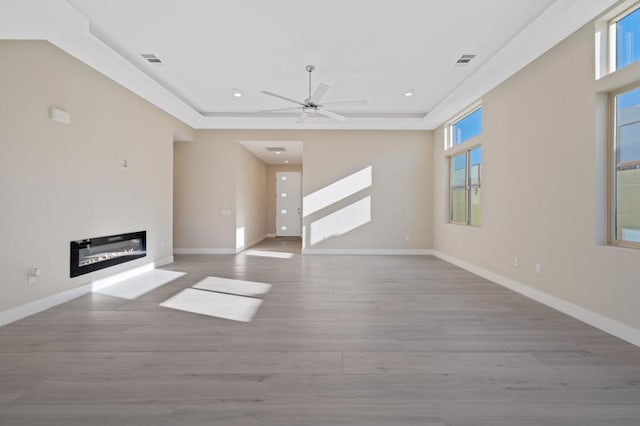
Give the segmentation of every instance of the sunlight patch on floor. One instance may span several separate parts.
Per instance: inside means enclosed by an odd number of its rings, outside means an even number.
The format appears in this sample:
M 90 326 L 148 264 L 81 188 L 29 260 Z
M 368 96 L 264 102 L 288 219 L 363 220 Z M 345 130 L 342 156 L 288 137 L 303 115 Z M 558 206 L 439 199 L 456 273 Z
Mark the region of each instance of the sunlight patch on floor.
M 269 257 L 271 258 L 290 259 L 293 257 L 293 253 L 279 252 L 266 251 L 256 250 L 248 250 L 243 253 L 250 256 Z
M 159 305 L 164 307 L 198 314 L 238 321 L 245 322 L 250 322 L 263 302 L 262 300 L 250 297 L 239 296 L 189 288 L 184 290 Z
M 98 290 L 94 290 L 94 292 L 110 296 L 131 300 L 135 299 L 184 275 L 184 272 L 171 271 L 155 269 L 124 280 L 120 282 Z
M 191 288 L 235 295 L 255 297 L 268 293 L 271 288 L 271 284 L 257 282 L 237 280 L 217 277 L 206 277 Z

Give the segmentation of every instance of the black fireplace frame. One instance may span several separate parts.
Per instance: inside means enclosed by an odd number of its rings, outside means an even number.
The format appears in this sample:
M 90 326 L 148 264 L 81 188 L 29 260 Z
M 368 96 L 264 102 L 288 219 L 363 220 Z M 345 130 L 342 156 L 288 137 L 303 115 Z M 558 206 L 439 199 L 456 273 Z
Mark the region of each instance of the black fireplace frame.
M 113 266 L 119 264 L 125 263 L 146 256 L 146 231 L 135 232 L 71 241 L 70 244 L 70 276 L 71 278 Z M 79 265 L 80 250 L 88 247 L 92 247 L 109 244 L 114 242 L 131 240 L 134 239 L 141 239 L 141 247 L 142 253 L 137 253 L 129 255 L 116 257 L 82 266 Z

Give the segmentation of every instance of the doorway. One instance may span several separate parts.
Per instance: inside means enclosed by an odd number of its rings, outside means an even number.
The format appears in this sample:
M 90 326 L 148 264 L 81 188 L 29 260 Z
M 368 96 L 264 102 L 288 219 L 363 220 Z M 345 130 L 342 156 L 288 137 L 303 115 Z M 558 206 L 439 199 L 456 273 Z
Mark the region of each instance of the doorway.
M 300 237 L 302 228 L 302 181 L 300 172 L 276 172 L 276 237 Z

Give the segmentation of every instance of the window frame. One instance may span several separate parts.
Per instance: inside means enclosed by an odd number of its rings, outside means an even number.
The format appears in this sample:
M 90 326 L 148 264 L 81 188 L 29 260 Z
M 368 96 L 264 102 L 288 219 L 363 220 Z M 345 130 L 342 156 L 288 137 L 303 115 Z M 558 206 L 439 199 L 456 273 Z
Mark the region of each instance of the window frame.
M 470 226 L 481 227 L 481 216 L 478 224 L 473 224 L 472 221 L 472 201 L 471 203 L 472 192 L 474 188 L 481 189 L 482 187 L 482 174 L 483 164 L 482 159 L 478 165 L 479 166 L 477 184 L 472 184 L 472 179 L 471 170 L 473 166 L 471 152 L 479 147 L 482 157 L 482 143 L 475 146 L 468 149 L 467 152 L 468 181 L 469 185 L 467 197 L 467 204 L 468 225 Z M 480 201 L 480 207 L 482 204 Z
M 639 59 L 623 67 L 619 68 L 617 66 L 618 57 L 617 56 L 617 26 L 618 22 L 640 9 L 640 2 L 636 2 L 625 9 L 625 10 L 618 14 L 608 21 L 608 52 L 609 68 L 610 72 L 614 72 L 620 69 L 622 69 L 632 64 L 640 61 Z
M 449 182 L 448 189 L 449 207 L 447 224 L 462 225 L 476 227 L 481 227 L 482 221 L 477 224 L 471 224 L 471 192 L 473 188 L 482 188 L 482 167 L 483 161 L 480 162 L 480 169 L 478 175 L 478 184 L 471 184 L 471 152 L 479 147 L 482 151 L 482 143 L 468 144 L 464 142 L 465 147 L 447 156 L 449 171 Z M 462 222 L 453 220 L 453 196 L 454 188 L 459 188 L 463 185 L 453 185 L 453 159 L 461 155 L 465 155 L 465 181 L 464 185 L 465 195 L 465 203 L 464 210 L 465 220 Z M 455 147 L 461 147 L 464 144 L 460 144 Z
M 445 127 L 444 150 L 446 151 L 456 147 L 462 146 L 468 142 L 472 140 L 482 134 L 482 128 L 479 134 L 458 144 L 454 145 L 453 143 L 454 137 L 453 127 L 459 122 L 463 120 L 478 110 L 482 110 L 483 106 L 481 102 L 476 102 L 464 110 L 459 114 L 449 121 Z
M 469 149 L 448 157 L 449 163 L 449 213 L 448 222 L 453 224 L 468 225 L 469 219 L 469 178 Z M 463 188 L 465 196 L 464 215 L 464 221 L 453 221 L 453 194 L 455 188 Z M 465 176 L 463 185 L 453 185 L 453 164 L 454 158 L 464 154 L 465 158 Z
M 595 39 L 596 58 L 595 69 L 595 76 L 596 80 L 632 65 L 640 61 L 636 61 L 621 68 L 617 68 L 617 23 L 640 8 L 640 0 L 626 0 L 621 3 L 605 14 L 596 22 Z
M 616 141 L 617 137 L 616 108 L 616 97 L 627 92 L 640 88 L 640 80 L 633 83 L 609 92 L 608 101 L 609 116 L 608 121 L 608 152 L 607 183 L 608 193 L 607 197 L 608 203 L 608 213 L 607 217 L 608 223 L 608 241 L 609 245 L 627 248 L 640 249 L 640 243 L 621 240 L 617 240 L 617 217 L 616 213 L 617 201 L 617 148 Z

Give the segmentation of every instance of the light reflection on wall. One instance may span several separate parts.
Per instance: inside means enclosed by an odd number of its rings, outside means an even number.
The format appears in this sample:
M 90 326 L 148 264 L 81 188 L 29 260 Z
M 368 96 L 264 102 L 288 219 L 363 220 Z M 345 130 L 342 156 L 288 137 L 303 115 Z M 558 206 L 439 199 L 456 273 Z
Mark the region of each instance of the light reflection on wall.
M 244 247 L 245 247 L 245 229 L 244 227 L 240 227 L 236 229 L 236 249 L 240 249 Z
M 310 244 L 314 245 L 327 239 L 345 234 L 371 221 L 371 196 L 368 196 L 337 211 L 327 215 L 311 223 L 310 228 Z
M 312 214 L 364 189 L 371 187 L 372 183 L 372 165 L 365 168 L 327 186 L 304 197 L 303 202 L 303 208 L 304 218 Z

